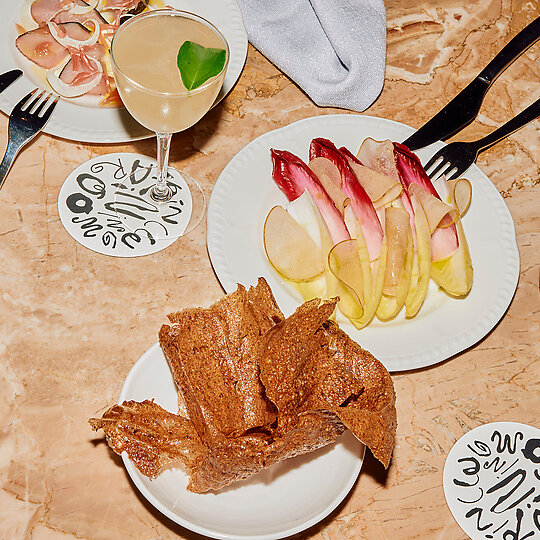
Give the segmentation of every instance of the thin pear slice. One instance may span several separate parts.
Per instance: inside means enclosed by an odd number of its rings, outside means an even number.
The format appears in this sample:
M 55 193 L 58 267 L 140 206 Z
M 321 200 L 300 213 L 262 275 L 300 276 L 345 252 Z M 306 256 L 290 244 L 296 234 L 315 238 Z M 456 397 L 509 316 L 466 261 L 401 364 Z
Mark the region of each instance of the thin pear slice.
M 390 203 L 402 194 L 402 188 L 401 184 L 398 180 L 366 166 L 360 162 L 360 160 L 345 147 L 341 147 L 339 150 L 345 157 L 356 175 L 358 180 L 370 198 L 375 209 L 382 207 Z
M 347 227 L 351 233 L 351 237 L 356 240 L 356 244 L 362 267 L 363 282 L 364 288 L 364 314 L 359 318 L 351 318 L 350 321 L 357 329 L 361 329 L 368 325 L 374 317 L 382 295 L 386 264 L 386 238 L 383 238 L 383 242 L 379 256 L 377 260 L 370 262 L 367 246 L 362 231 L 361 227 L 354 213 L 350 207 L 346 207 L 344 217 Z
M 270 211 L 264 224 L 263 237 L 265 250 L 269 261 L 279 274 L 290 280 L 298 282 L 310 280 L 323 272 L 324 268 L 320 250 L 304 228 L 293 219 L 283 207 L 275 206 Z
M 349 319 L 357 319 L 363 316 L 364 312 L 364 282 L 361 263 L 358 251 L 356 240 L 352 239 L 337 243 L 330 251 L 328 257 L 328 267 L 338 281 L 340 288 L 340 299 L 338 306 L 341 312 Z
M 331 161 L 324 157 L 316 157 L 309 162 L 308 166 L 315 174 L 339 211 L 343 213 L 345 204 L 348 199 L 344 192 L 341 189 L 341 175 L 337 166 Z
M 402 309 L 409 290 L 412 270 L 413 256 L 413 243 L 409 215 L 407 211 L 401 208 L 390 207 L 386 208 L 386 218 L 385 227 L 387 246 L 387 256 L 383 292 L 376 314 L 379 319 L 384 321 L 394 318 Z
M 305 302 L 306 302 L 315 298 L 321 298 L 325 297 L 327 288 L 325 275 L 323 273 L 307 281 L 297 282 L 289 280 L 285 280 L 288 283 L 299 292 Z
M 411 200 L 414 210 L 414 214 L 416 234 L 416 252 L 414 253 L 413 268 L 411 279 L 411 283 L 407 297 L 405 301 L 406 313 L 406 317 L 411 318 L 417 315 L 425 299 L 429 285 L 431 268 L 431 243 L 429 227 L 423 207 L 417 200 L 415 196 L 411 196 Z
M 473 279 L 473 268 L 471 259 L 461 220 L 458 220 L 455 224 L 457 230 L 459 241 L 459 247 L 449 258 L 432 262 L 431 267 L 431 277 L 445 292 L 454 297 L 463 297 L 467 295 L 472 287 Z

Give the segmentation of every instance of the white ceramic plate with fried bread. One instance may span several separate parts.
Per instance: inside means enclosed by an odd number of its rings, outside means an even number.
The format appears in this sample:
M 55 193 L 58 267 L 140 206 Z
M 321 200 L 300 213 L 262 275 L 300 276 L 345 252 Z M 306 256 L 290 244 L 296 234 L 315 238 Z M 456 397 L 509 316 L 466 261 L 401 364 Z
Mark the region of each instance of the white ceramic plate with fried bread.
M 250 539 L 267 540 L 286 537 L 306 529 L 323 519 L 341 503 L 355 483 L 361 469 L 365 447 L 348 430 L 333 444 L 314 452 L 284 461 L 243 481 L 216 492 L 197 494 L 186 491 L 188 476 L 185 470 L 178 468 L 165 471 L 154 480 L 150 480 L 139 472 L 124 453 L 122 457 L 128 473 L 135 485 L 148 501 L 167 517 L 182 526 L 195 532 L 219 539 Z M 177 397 L 175 384 L 167 362 L 159 345 L 155 344 L 139 359 L 126 379 L 118 401 L 151 399 L 171 412 L 177 412 Z
M 102 108 L 85 106 L 76 101 L 61 99 L 43 132 L 70 140 L 91 143 L 117 143 L 152 137 L 154 134 L 138 124 L 124 108 Z M 214 24 L 223 33 L 229 45 L 230 58 L 223 88 L 215 102 L 219 102 L 232 88 L 242 72 L 246 59 L 248 42 L 241 12 L 236 0 L 168 0 L 164 2 L 154 2 L 155 7 L 170 6 L 174 8 L 199 14 Z M 21 14 L 23 7 L 31 4 L 31 0 L 2 0 L 0 24 L 0 34 L 3 44 L 0 48 L 0 73 L 19 67 L 25 75 L 0 94 L 0 110 L 9 115 L 14 105 L 25 95 L 37 86 L 50 90 L 43 81 L 44 75 L 34 64 L 22 56 L 15 46 L 17 34 L 16 23 L 21 23 Z
M 406 320 L 402 314 L 389 322 L 374 321 L 367 327 L 359 331 L 341 315 L 336 320 L 348 335 L 376 357 L 392 372 L 422 368 L 445 360 L 475 344 L 491 331 L 507 310 L 516 289 L 520 267 L 514 224 L 508 208 L 494 185 L 477 166 L 472 166 L 465 175 L 473 185 L 472 203 L 462 222 L 470 249 L 474 270 L 474 280 L 471 292 L 464 299 L 452 299 L 431 282 L 425 303 L 415 318 Z M 266 278 L 280 307 L 286 316 L 290 315 L 302 301 L 297 292 L 281 280 L 267 260 L 263 244 L 263 227 L 266 216 L 274 205 L 287 205 L 287 200 L 272 180 L 271 148 L 287 150 L 307 161 L 310 141 L 317 136 L 331 139 L 338 147 L 345 146 L 355 153 L 364 139 L 370 137 L 379 140 L 404 141 L 414 130 L 408 126 L 394 121 L 359 114 L 339 114 L 307 118 L 260 136 L 245 147 L 229 162 L 216 182 L 209 204 L 207 219 L 207 247 L 216 275 L 227 293 L 234 291 L 239 283 L 248 286 L 256 284 L 258 277 Z M 417 152 L 424 163 L 443 143 L 438 142 Z

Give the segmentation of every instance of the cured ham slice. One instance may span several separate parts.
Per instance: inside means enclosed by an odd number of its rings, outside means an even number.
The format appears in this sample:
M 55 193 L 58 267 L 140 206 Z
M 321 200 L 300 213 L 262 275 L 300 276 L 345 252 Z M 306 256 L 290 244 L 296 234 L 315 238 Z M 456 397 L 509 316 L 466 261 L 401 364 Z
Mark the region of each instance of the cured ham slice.
M 56 41 L 47 26 L 43 26 L 20 35 L 16 40 L 16 45 L 20 52 L 27 58 L 39 66 L 45 69 L 50 69 L 59 65 L 70 56 L 70 50 Z M 57 25 L 70 37 L 74 39 L 81 40 L 87 39 L 90 33 L 85 27 L 78 23 L 72 22 Z M 96 59 L 101 59 L 106 54 L 106 50 L 101 44 L 97 43 L 85 49 L 84 53 Z
M 107 24 L 107 22 L 98 11 L 94 9 L 84 14 L 75 14 L 68 11 L 74 3 L 68 0 L 36 0 L 32 3 L 30 11 L 33 18 L 40 27 L 51 21 L 58 23 L 78 22 L 82 24 L 90 20 L 94 21 L 100 24 Z M 83 0 L 76 0 L 76 3 L 82 7 L 87 5 Z
M 89 72 L 77 71 L 73 69 L 74 64 L 73 60 L 69 60 L 69 61 L 60 73 L 59 79 L 69 85 L 75 85 L 84 83 L 87 78 L 95 76 L 95 71 Z M 114 79 L 105 73 L 103 73 L 101 80 L 94 88 L 87 93 L 87 95 L 93 95 L 106 96 L 110 91 Z
M 19 36 L 16 40 L 16 46 L 21 53 L 27 58 L 39 66 L 46 69 L 50 69 L 58 65 L 70 55 L 67 48 L 57 42 L 52 36 L 48 28 L 44 26 L 25 33 Z

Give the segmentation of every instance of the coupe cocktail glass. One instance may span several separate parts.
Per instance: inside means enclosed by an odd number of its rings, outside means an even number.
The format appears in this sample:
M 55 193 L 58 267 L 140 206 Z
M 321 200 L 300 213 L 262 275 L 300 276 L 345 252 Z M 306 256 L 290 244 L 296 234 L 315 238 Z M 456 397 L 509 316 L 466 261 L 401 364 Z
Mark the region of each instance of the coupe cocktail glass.
M 229 57 L 229 49 L 225 37 L 209 22 L 196 14 L 170 9 L 147 11 L 130 19 L 117 30 L 112 41 L 111 52 L 113 71 L 118 90 L 126 109 L 140 124 L 157 134 L 157 175 L 148 175 L 144 184 L 137 185 L 137 194 L 163 218 L 161 237 L 171 238 L 184 235 L 195 227 L 201 220 L 206 206 L 203 192 L 197 182 L 185 173 L 168 168 L 170 143 L 173 134 L 187 129 L 199 121 L 213 105 L 223 84 Z M 226 50 L 225 64 L 221 72 L 193 90 L 186 90 L 177 63 L 178 50 L 185 41 L 190 41 L 209 48 Z M 190 220 L 175 220 L 172 216 L 177 214 L 171 209 L 191 210 Z M 122 202 L 122 195 L 128 196 L 124 186 L 124 191 L 118 190 L 117 211 L 128 208 L 130 203 Z M 179 208 L 179 200 L 175 197 L 180 191 L 184 199 Z M 190 191 L 189 204 L 185 202 L 186 190 Z M 174 174 L 180 174 L 179 183 L 175 178 Z

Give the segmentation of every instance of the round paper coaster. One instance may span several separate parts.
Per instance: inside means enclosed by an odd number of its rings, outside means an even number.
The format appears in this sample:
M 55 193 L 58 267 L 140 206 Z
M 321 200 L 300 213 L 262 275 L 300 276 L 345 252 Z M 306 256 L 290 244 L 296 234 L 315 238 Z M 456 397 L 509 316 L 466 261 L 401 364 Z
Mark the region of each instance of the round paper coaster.
M 142 155 L 127 153 L 114 153 L 96 157 L 82 164 L 69 175 L 59 192 L 58 209 L 60 218 L 67 231 L 77 242 L 90 249 L 101 254 L 119 257 L 135 257 L 155 253 L 169 246 L 180 236 L 193 228 L 193 206 L 190 188 L 184 175 L 169 167 L 168 182 L 175 194 L 169 206 L 165 207 L 151 201 L 148 195 L 149 186 L 156 182 L 156 161 Z
M 472 430 L 459 439 L 447 455 L 443 475 L 443 486 L 447 503 L 458 524 L 471 539 L 519 540 L 540 538 L 540 429 L 522 424 L 510 422 L 500 422 L 482 425 Z

